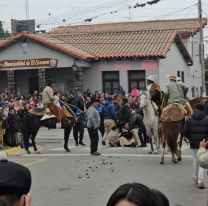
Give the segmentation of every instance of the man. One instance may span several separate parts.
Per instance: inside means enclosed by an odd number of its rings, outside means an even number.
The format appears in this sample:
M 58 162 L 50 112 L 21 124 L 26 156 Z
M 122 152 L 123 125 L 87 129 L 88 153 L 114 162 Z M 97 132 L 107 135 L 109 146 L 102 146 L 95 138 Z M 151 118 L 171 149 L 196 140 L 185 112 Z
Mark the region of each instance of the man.
M 2 112 L 6 118 L 8 117 L 9 109 L 7 106 L 8 106 L 5 102 L 1 102 L 0 105 L 3 109 L 3 112 Z
M 99 138 L 98 133 L 98 129 L 100 125 L 100 118 L 99 114 L 97 110 L 98 102 L 99 104 L 100 100 L 93 97 L 91 101 L 91 105 L 88 111 L 87 116 L 88 121 L 87 122 L 87 127 L 91 142 L 90 146 L 91 148 L 91 154 L 96 156 L 101 154 L 97 151 L 98 147 Z
M 124 126 L 125 123 L 131 123 L 131 114 L 130 107 L 128 105 L 128 99 L 124 98 L 122 98 L 122 106 L 123 104 L 120 115 L 121 121 L 121 122 Z
M 116 125 L 116 120 L 118 123 L 118 119 L 115 111 L 114 100 L 112 97 L 109 97 L 107 102 L 105 104 L 103 108 L 104 123 L 105 131 L 102 141 L 102 144 L 105 145 L 106 145 L 105 141 L 106 141 L 108 135 L 112 128 L 113 127 Z
M 208 155 L 207 151 L 208 147 L 208 141 L 204 139 L 201 143 L 200 141 L 199 151 L 198 149 L 197 156 L 197 162 L 199 166 L 205 169 L 208 169 Z
M 120 105 L 118 104 L 118 100 L 116 99 L 114 99 L 114 103 L 113 101 L 115 108 L 116 115 L 118 113 L 120 109 Z
M 149 76 L 147 79 L 147 87 L 146 91 L 147 89 L 149 99 L 150 99 L 158 106 L 158 110 L 160 116 L 161 114 L 161 98 L 162 92 L 159 85 L 153 81 L 155 81 L 155 80 L 153 76 Z
M 171 74 L 166 76 L 166 77 L 170 79 L 170 84 L 166 86 L 166 89 L 164 93 L 165 98 L 168 102 L 168 104 L 177 103 L 184 107 L 187 107 L 186 102 L 186 96 L 188 92 L 188 88 L 189 89 L 187 85 L 180 81 L 178 81 L 179 77 L 174 73 Z
M 54 86 L 54 81 L 50 80 L 48 80 L 47 86 L 45 88 L 43 92 L 43 96 L 42 97 L 44 106 L 50 108 L 48 109 L 52 110 L 57 119 L 58 123 L 59 122 L 61 121 L 62 127 L 65 128 L 69 126 L 69 122 L 65 120 L 65 115 L 63 111 L 57 106 L 52 102 L 60 100 L 59 99 L 59 98 L 54 96 L 53 88 Z
M 32 179 L 31 178 L 31 174 L 29 170 L 25 167 L 19 164 L 12 162 L 8 162 L 8 160 L 0 160 L 0 169 L 1 173 L 0 178 L 0 206 L 31 206 L 31 195 L 27 193 L 29 193 L 31 186 Z
M 73 92 L 71 92 L 70 95 L 71 98 L 74 98 L 75 97 L 75 93 Z
M 208 117 L 207 117 L 205 112 L 204 111 L 204 105 L 202 104 L 198 104 L 196 107 L 196 109 L 191 117 L 189 117 L 185 123 L 183 130 L 184 135 L 190 142 L 190 148 L 192 149 L 193 157 L 194 174 L 192 178 L 197 185 L 198 183 L 198 187 L 201 189 L 204 188 L 204 179 L 205 171 L 203 168 L 199 167 L 196 161 L 197 157 L 197 150 L 198 152 L 200 142 L 204 139 L 208 139 Z
M 117 101 L 121 110 L 122 107 L 122 96 L 123 95 L 119 94 L 117 96 Z
M 208 97 L 206 96 L 202 98 L 204 106 L 205 106 L 205 112 L 208 117 Z
M 35 92 L 34 90 L 33 98 L 36 99 L 34 98 L 39 96 L 37 89 Z
M 98 105 L 97 109 L 99 113 L 100 117 L 100 125 L 99 130 L 103 138 L 105 130 L 104 129 L 104 120 L 103 111 L 103 107 L 102 102 L 99 102 Z
M 75 146 L 79 146 L 79 144 L 83 146 L 85 146 L 84 142 L 83 144 L 84 132 L 84 127 L 86 124 L 86 118 L 85 114 L 81 113 L 81 112 L 78 108 L 76 114 L 77 120 L 73 128 L 73 133 L 75 142 Z M 78 132 L 79 134 L 79 139 L 78 136 Z
M 125 91 L 124 91 L 122 86 L 120 86 L 119 89 L 118 94 L 122 95 L 121 96 L 121 97 L 125 97 Z

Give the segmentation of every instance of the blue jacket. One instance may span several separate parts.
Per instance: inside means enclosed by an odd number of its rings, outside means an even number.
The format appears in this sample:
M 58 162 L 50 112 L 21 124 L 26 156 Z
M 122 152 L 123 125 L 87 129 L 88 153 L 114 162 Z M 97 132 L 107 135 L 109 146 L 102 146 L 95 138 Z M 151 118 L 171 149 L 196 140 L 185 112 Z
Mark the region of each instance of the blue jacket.
M 205 104 L 205 112 L 208 117 L 208 100 Z
M 118 92 L 118 94 L 122 95 L 122 97 L 125 97 L 125 92 L 122 87 L 123 86 L 118 87 L 120 88 Z
M 104 117 L 103 116 L 103 108 L 104 106 L 100 104 L 97 108 L 98 111 L 100 116 L 100 118 L 102 121 Z
M 110 102 L 106 102 L 104 107 L 103 108 L 104 121 L 106 119 L 111 119 L 116 120 L 118 119 L 115 111 L 115 106 Z
M 76 123 L 79 123 L 86 122 L 87 119 L 85 114 L 81 113 L 81 112 L 78 108 L 76 113 L 77 121 Z

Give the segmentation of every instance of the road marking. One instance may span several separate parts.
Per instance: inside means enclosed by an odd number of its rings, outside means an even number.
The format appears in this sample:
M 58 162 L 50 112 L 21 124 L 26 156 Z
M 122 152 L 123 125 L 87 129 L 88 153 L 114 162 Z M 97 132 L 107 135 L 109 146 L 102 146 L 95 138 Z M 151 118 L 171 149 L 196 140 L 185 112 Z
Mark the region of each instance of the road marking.
M 27 166 L 39 163 L 47 160 L 48 159 L 44 159 L 30 163 L 25 164 L 22 166 Z
M 154 157 L 161 158 L 161 155 L 144 154 L 101 154 L 101 156 L 113 156 L 118 157 L 116 156 L 121 157 Z M 93 156 L 90 154 L 70 154 L 67 153 L 63 154 L 38 154 L 39 157 L 45 157 L 50 156 L 54 157 L 63 156 Z M 31 155 L 32 154 L 28 155 L 24 155 L 22 156 L 29 157 L 37 157 L 37 153 L 36 155 Z M 189 156 L 185 155 L 187 156 L 182 156 L 182 158 L 194 158 L 191 156 Z M 170 155 L 165 155 L 165 157 L 173 157 Z
M 61 148 L 50 149 L 48 150 L 56 151 L 60 151 L 65 150 L 62 146 Z M 70 146 L 67 148 L 71 149 L 76 148 L 76 146 Z
M 86 148 L 78 149 L 79 150 L 89 150 L 90 152 L 90 147 L 84 147 Z M 98 150 L 99 149 L 106 147 L 107 146 L 98 146 Z

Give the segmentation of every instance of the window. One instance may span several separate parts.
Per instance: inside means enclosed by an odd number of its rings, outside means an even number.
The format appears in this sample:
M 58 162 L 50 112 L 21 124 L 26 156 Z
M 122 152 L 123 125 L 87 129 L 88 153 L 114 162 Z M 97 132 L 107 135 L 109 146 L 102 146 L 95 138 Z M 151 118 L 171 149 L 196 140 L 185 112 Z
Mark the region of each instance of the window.
M 119 86 L 119 72 L 115 71 L 117 72 L 103 72 L 103 90 L 105 93 L 112 94 L 115 92 L 117 94 L 118 94 Z
M 185 82 L 184 77 L 184 71 L 182 71 L 181 74 L 181 81 L 184 82 Z
M 192 98 L 195 98 L 195 87 L 192 87 L 191 90 Z
M 129 90 L 130 91 L 134 88 L 132 87 L 136 87 L 139 91 L 140 90 L 144 91 L 146 87 L 145 74 L 145 70 L 138 70 L 140 71 L 136 70 L 138 71 L 129 71 L 128 74 Z
M 180 77 L 180 71 L 177 71 L 177 76 Z

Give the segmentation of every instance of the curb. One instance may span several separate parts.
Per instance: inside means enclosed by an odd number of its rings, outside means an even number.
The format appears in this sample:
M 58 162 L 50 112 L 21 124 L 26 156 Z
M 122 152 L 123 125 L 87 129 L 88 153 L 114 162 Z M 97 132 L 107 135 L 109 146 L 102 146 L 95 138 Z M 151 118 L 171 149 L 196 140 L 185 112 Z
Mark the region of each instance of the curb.
M 5 150 L 5 151 L 7 155 L 11 155 L 21 151 L 21 147 L 19 146 L 20 147 L 16 147 L 9 149 Z

